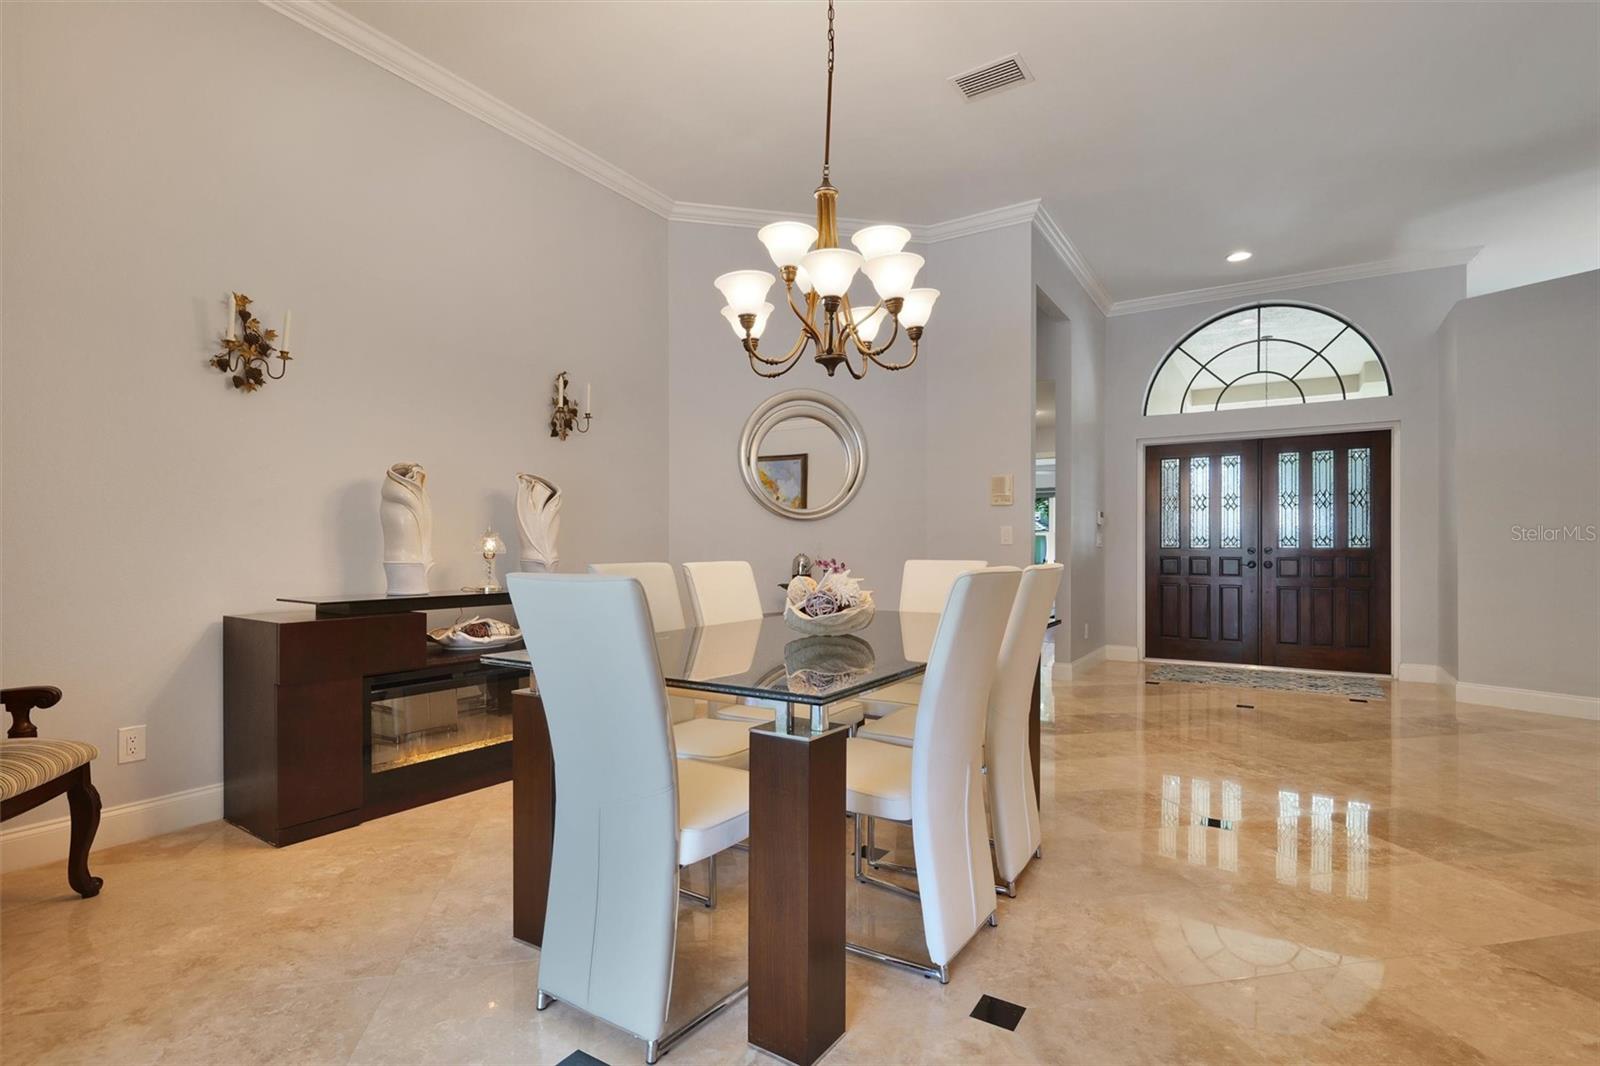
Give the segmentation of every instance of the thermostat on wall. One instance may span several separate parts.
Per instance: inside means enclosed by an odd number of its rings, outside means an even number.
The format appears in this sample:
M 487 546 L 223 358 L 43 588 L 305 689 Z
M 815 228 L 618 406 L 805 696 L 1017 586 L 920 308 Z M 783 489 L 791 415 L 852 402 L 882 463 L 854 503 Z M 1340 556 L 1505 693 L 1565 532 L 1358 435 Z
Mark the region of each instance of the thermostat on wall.
M 1013 502 L 1013 495 L 1014 483 L 1012 475 L 996 475 L 991 477 L 990 486 L 991 506 L 1010 506 Z

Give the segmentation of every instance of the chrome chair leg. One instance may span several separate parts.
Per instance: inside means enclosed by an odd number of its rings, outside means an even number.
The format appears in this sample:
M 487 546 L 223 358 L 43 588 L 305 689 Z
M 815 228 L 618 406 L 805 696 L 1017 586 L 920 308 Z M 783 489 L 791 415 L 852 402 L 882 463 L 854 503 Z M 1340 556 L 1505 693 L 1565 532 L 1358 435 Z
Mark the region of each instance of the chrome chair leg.
M 941 984 L 949 984 L 949 972 L 948 965 L 935 965 L 931 963 L 924 964 L 917 961 L 886 953 L 858 944 L 847 942 L 845 946 L 848 953 L 856 955 L 889 965 L 909 970 L 929 978 L 937 978 Z
M 996 911 L 990 914 L 987 920 L 987 924 L 992 928 L 998 926 L 998 912 Z
M 995 888 L 997 895 L 1003 895 L 1009 898 L 1016 898 L 1015 881 L 1008 881 L 1001 885 L 996 885 Z
M 749 984 L 745 983 L 695 1016 L 677 1029 L 654 1040 L 647 1041 L 646 1056 L 646 1063 L 652 1066 L 676 1043 L 699 1026 L 722 1012 L 734 1004 L 748 992 Z
M 682 887 L 682 876 L 680 867 L 680 880 L 679 895 L 699 904 L 708 909 L 715 909 L 717 897 L 716 854 L 712 854 L 707 860 L 709 884 L 707 893 L 703 895 L 686 888 Z
M 536 1010 L 543 1011 L 556 1000 L 547 993 L 541 989 L 537 991 L 536 1000 Z
M 1042 844 L 1035 849 L 1034 856 L 1037 859 L 1042 859 Z
M 853 829 L 854 877 L 860 883 L 869 885 L 913 899 L 920 900 L 920 892 L 866 874 L 863 868 L 863 854 L 861 820 L 869 816 L 857 813 L 852 815 Z M 872 821 L 868 818 L 868 832 L 871 833 Z
M 896 863 L 880 858 L 873 858 L 872 854 L 876 851 L 875 834 L 876 819 L 868 815 L 867 822 L 867 864 L 874 869 L 884 869 L 906 874 L 915 875 L 917 871 L 915 866 Z

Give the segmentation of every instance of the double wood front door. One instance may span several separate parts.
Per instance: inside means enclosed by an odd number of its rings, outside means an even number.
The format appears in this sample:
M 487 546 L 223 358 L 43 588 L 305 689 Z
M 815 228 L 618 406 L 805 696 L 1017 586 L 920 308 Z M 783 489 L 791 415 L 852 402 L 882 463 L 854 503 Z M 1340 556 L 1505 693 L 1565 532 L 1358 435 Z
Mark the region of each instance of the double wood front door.
M 1389 432 L 1376 432 L 1166 445 L 1146 451 L 1146 656 L 1151 657 L 1375 673 L 1389 673 Z

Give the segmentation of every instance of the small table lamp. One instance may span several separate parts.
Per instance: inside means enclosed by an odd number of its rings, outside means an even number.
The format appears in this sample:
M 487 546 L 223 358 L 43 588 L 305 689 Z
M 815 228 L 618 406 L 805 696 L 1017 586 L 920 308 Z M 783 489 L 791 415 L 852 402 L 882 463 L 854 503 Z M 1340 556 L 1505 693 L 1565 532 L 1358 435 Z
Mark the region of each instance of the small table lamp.
M 465 587 L 463 591 L 487 593 L 505 591 L 495 580 L 494 563 L 496 556 L 506 551 L 506 547 L 499 535 L 491 528 L 487 528 L 478 539 L 477 546 L 485 561 L 485 581 L 483 585 Z

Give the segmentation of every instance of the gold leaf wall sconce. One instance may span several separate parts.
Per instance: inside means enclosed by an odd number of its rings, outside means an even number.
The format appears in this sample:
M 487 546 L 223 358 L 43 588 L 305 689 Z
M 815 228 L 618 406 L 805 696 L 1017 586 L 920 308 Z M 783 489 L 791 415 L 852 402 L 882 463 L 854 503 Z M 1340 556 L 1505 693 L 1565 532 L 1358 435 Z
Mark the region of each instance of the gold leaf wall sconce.
M 230 375 L 233 388 L 249 393 L 261 388 L 267 380 L 279 380 L 285 376 L 291 356 L 288 345 L 291 314 L 285 311 L 282 333 L 265 327 L 250 309 L 252 300 L 242 293 L 229 293 L 232 309 L 226 335 L 219 340 L 223 348 L 209 359 L 208 364 L 222 373 Z M 277 359 L 277 373 L 273 372 L 273 359 Z

